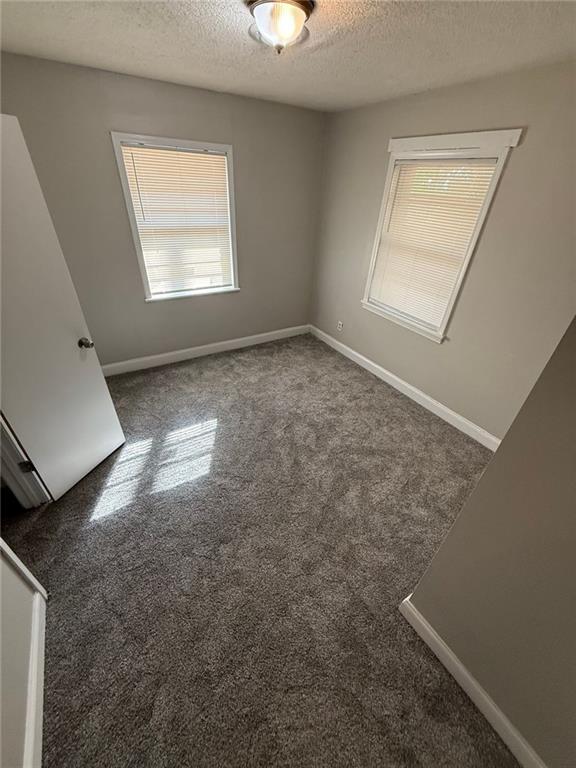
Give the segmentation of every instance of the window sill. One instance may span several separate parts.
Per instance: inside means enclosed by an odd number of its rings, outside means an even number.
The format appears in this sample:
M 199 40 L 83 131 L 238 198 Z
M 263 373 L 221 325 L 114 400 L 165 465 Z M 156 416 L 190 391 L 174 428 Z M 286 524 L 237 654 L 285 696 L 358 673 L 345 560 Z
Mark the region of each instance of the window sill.
M 189 298 L 197 296 L 202 296 L 238 292 L 241 288 L 233 286 L 228 286 L 224 287 L 221 287 L 192 291 L 168 293 L 144 298 L 147 303 L 183 298 Z
M 364 309 L 372 312 L 405 328 L 415 332 L 437 343 L 442 343 L 446 337 L 442 331 L 437 331 L 426 328 L 396 315 L 392 312 L 385 309 L 364 299 L 361 302 Z

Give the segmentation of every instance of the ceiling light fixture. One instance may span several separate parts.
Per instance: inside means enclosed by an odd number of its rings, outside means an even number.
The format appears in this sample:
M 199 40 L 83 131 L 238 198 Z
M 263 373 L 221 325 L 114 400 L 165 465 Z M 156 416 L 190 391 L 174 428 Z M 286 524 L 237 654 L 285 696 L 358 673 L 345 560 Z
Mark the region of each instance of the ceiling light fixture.
M 253 38 L 274 48 L 279 54 L 287 47 L 296 43 L 306 40 L 309 34 L 305 24 L 315 7 L 315 0 L 246 0 L 246 4 L 255 20 L 249 31 Z

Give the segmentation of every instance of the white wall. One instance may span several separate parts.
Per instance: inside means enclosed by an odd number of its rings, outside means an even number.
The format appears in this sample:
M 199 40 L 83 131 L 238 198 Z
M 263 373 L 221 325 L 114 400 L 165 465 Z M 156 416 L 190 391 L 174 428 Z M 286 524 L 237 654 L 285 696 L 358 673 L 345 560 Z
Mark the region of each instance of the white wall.
M 498 437 L 503 436 L 576 310 L 575 197 L 576 119 L 573 65 L 563 64 L 456 86 L 330 116 L 328 129 L 322 231 L 318 260 L 313 321 L 318 327 Z M 361 304 L 388 164 L 389 138 L 516 127 L 526 129 L 522 144 L 512 151 L 451 320 L 446 341 L 440 345 L 361 308 Z M 337 320 L 343 320 L 344 332 L 336 334 Z
M 319 210 L 319 182 L 324 115 L 308 110 L 5 53 L 2 59 L 2 111 L 18 117 L 102 364 L 194 346 L 307 323 L 310 315 L 311 278 Z M 110 130 L 229 144 L 233 145 L 240 292 L 146 303 L 110 136 Z

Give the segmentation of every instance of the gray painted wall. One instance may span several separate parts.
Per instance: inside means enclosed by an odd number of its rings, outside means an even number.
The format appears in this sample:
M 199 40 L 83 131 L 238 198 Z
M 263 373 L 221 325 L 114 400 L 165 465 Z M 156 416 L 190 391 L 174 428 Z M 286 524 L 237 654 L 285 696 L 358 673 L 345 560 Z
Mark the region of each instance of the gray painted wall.
M 18 116 L 101 362 L 109 363 L 307 323 L 310 315 L 311 281 L 318 218 L 320 169 L 324 115 L 308 110 L 5 53 L 2 59 L 2 112 Z M 113 130 L 234 145 L 235 195 L 240 292 L 146 303 L 109 131 Z
M 83 308 L 103 364 L 311 322 L 498 437 L 503 436 L 576 309 L 576 256 L 574 250 L 574 178 L 576 174 L 574 64 L 557 65 L 453 87 L 333 115 L 5 53 L 2 74 L 2 110 L 19 118 Z M 388 162 L 389 137 L 503 128 L 525 127 L 523 143 L 512 152 L 449 327 L 447 339 L 441 346 L 361 308 L 361 303 Z M 111 130 L 229 143 L 234 147 L 240 293 L 146 303 L 109 134 Z M 345 323 L 342 334 L 335 331 L 339 319 Z
M 306 110 L 7 54 L 3 59 L 3 111 L 19 117 L 85 313 L 103 363 L 227 339 L 312 321 L 334 336 L 338 318 L 346 324 L 339 339 L 494 434 L 503 436 L 573 314 L 576 303 L 574 243 L 574 125 L 573 68 L 560 65 L 429 93 L 328 117 L 327 144 L 323 135 L 326 117 Z M 573 577 L 568 565 L 576 547 L 570 492 L 576 455 L 568 434 L 576 385 L 567 385 L 576 352 L 574 326 L 534 391 L 414 596 L 415 604 L 552 767 L 562 765 L 570 735 L 571 689 L 565 665 L 575 641 L 566 606 Z M 360 307 L 386 171 L 389 137 L 508 127 L 527 128 L 523 144 L 513 151 L 448 331 L 449 340 L 440 346 L 367 312 Z M 109 135 L 111 130 L 229 143 L 234 145 L 240 293 L 146 304 Z M 323 208 L 314 307 L 311 303 L 312 268 L 316 247 L 322 155 L 325 150 Z
M 314 324 L 498 437 L 503 436 L 576 310 L 576 256 L 574 247 L 575 141 L 574 66 L 565 64 L 448 88 L 330 116 L 327 139 L 322 230 L 316 278 Z M 389 138 L 512 127 L 526 128 L 523 143 L 512 152 L 448 330 L 448 339 L 440 345 L 361 308 L 361 304 L 387 169 Z M 338 319 L 344 321 L 343 333 L 335 332 Z
M 430 566 L 413 593 L 412 602 L 474 676 L 550 768 L 565 768 L 576 765 L 576 613 L 576 581 L 574 572 L 576 536 L 576 319 L 562 340 Z

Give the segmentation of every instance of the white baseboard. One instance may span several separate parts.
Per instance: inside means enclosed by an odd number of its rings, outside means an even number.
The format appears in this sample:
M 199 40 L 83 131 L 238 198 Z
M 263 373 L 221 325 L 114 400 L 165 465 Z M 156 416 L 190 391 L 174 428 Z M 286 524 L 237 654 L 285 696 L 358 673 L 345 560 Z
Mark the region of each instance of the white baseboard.
M 124 361 L 102 365 L 102 369 L 105 376 L 111 376 L 123 373 L 141 370 L 210 355 L 221 352 L 248 347 L 308 333 L 311 328 L 307 325 L 301 325 L 258 334 L 174 351 L 145 357 L 135 358 Z
M 434 629 L 413 605 L 409 595 L 400 606 L 400 611 L 420 637 L 430 648 L 439 660 L 450 673 L 499 735 L 519 762 L 525 768 L 546 768 L 545 764 L 521 734 L 510 721 L 485 690 L 469 672 L 459 659 Z
M 450 424 L 491 450 L 495 451 L 500 444 L 501 440 L 441 403 L 368 358 L 355 351 L 341 342 L 314 326 L 310 326 L 310 332 L 319 339 L 331 347 L 395 388 Z
M 123 373 L 141 370 L 213 354 L 252 346 L 304 334 L 309 332 L 328 345 L 354 362 L 372 373 L 444 420 L 493 451 L 497 449 L 501 441 L 496 437 L 381 366 L 342 343 L 314 326 L 308 325 L 301 325 L 258 334 L 175 351 L 102 365 L 102 369 L 106 377 Z

